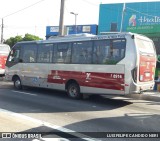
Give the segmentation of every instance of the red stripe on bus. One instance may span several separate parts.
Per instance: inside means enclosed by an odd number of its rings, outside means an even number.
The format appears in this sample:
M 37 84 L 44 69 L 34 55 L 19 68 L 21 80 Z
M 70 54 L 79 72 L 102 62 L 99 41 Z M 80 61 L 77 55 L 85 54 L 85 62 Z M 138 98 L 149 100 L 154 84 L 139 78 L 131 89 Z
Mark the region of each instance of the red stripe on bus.
M 102 88 L 115 90 L 119 90 L 124 91 L 124 86 L 121 84 L 124 84 L 124 74 L 118 73 L 107 73 L 89 72 L 85 72 L 71 71 L 53 70 L 52 69 L 51 74 L 48 75 L 48 82 L 51 83 L 65 84 L 68 80 L 72 79 L 77 81 L 80 86 L 93 87 L 98 88 Z

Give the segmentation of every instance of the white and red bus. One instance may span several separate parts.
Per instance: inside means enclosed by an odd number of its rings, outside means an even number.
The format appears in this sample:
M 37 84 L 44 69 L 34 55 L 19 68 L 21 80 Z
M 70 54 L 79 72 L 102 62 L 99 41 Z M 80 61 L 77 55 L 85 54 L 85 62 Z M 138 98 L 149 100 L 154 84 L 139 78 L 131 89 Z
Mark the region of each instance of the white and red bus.
M 0 76 L 4 76 L 5 74 L 5 67 L 6 61 L 10 51 L 10 47 L 8 45 L 4 44 L 0 44 Z
M 13 81 L 15 88 L 20 89 L 24 86 L 39 87 L 67 91 L 67 94 L 72 98 L 78 99 L 84 94 L 118 94 L 122 95 L 136 93 L 140 93 L 140 92 L 153 89 L 156 64 L 156 53 L 154 45 L 151 39 L 141 35 L 130 33 L 118 33 L 120 34 L 106 35 L 90 35 L 86 34 L 52 38 L 48 40 L 41 41 L 21 42 L 17 43 L 12 49 L 7 61 L 6 68 L 6 78 Z

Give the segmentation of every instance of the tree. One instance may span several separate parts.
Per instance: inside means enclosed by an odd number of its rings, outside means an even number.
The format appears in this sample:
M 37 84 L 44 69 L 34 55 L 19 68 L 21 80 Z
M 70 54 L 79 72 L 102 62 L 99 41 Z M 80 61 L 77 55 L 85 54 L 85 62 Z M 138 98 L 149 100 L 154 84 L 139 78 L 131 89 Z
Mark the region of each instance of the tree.
M 11 37 L 4 42 L 4 43 L 9 45 L 11 47 L 18 42 L 22 41 L 24 39 L 20 36 L 14 36 L 16 37 Z
M 28 34 L 24 34 L 26 35 L 22 38 L 22 36 L 19 36 L 11 37 L 4 42 L 4 43 L 10 45 L 8 46 L 13 47 L 17 42 L 26 41 L 32 41 L 37 40 L 41 40 L 43 39 L 37 36 L 33 35 L 26 33 Z
M 43 39 L 37 36 L 33 35 L 27 33 L 26 35 L 25 33 L 25 38 L 24 36 L 23 41 L 30 41 L 37 40 L 41 40 Z

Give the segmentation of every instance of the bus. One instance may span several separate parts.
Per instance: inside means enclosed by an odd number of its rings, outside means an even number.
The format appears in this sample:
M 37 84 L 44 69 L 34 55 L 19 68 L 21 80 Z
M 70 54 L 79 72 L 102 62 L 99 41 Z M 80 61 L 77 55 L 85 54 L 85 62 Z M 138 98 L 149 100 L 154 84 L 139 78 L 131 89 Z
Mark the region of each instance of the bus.
M 9 45 L 4 44 L 0 44 L 0 76 L 4 76 L 5 74 L 5 67 L 6 61 L 10 51 L 10 49 Z
M 120 34 L 102 35 L 80 34 L 61 37 L 54 37 L 47 40 L 39 41 L 31 41 L 19 42 L 12 48 L 6 64 L 6 80 L 12 80 L 16 89 L 22 89 L 23 86 L 46 88 L 66 91 L 69 97 L 77 100 L 86 94 L 114 94 L 123 95 L 135 93 L 140 93 L 147 90 L 152 90 L 154 86 L 154 80 L 156 64 L 156 51 L 152 40 L 144 36 L 132 33 L 118 33 Z

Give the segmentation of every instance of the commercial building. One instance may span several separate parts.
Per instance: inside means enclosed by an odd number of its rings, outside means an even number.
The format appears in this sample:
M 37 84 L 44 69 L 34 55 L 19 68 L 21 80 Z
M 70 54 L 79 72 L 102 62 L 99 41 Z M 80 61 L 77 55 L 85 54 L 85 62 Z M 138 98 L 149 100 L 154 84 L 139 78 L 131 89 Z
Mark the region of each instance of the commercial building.
M 157 58 L 158 56 L 159 60 L 157 63 L 157 67 L 156 76 L 157 78 L 159 74 L 160 75 L 160 29 L 160 2 L 135 2 L 137 3 L 132 3 L 106 4 L 101 4 L 100 6 L 99 21 L 98 30 L 98 34 L 101 34 L 105 32 L 117 32 L 121 31 L 126 32 L 132 32 L 142 34 L 147 36 L 150 38 L 152 38 L 155 44 L 156 49 L 157 53 Z

